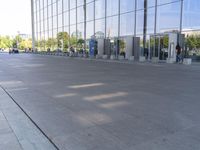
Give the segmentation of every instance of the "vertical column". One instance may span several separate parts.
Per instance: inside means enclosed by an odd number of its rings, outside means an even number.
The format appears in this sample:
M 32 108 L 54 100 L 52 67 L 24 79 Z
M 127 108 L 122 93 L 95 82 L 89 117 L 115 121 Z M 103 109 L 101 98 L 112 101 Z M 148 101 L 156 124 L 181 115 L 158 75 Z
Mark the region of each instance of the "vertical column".
M 34 0 L 31 0 L 31 14 L 32 28 L 32 49 L 35 50 L 35 29 L 34 22 L 35 24 L 34 19 Z
M 78 17 L 77 12 L 77 0 L 74 1 L 76 1 L 76 42 L 78 39 L 78 34 L 77 29 L 78 31 L 77 23 L 78 19 L 77 18 Z M 76 43 L 76 49 L 77 47 L 77 41 Z
M 120 36 L 120 11 L 121 13 L 120 6 L 120 1 L 122 0 L 118 0 L 118 40 Z
M 105 39 L 107 36 L 107 0 L 105 0 Z
M 58 20 L 59 22 L 58 15 L 58 0 L 56 0 L 56 22 L 57 20 L 56 26 L 57 34 L 56 35 L 57 45 L 57 49 L 59 49 L 59 45 L 57 44 L 59 44 L 58 33 L 59 32 L 58 25 Z
M 83 5 L 84 9 L 84 50 L 86 50 L 86 0 L 84 0 L 84 7 Z
M 146 41 L 147 27 L 147 0 L 144 0 L 144 20 L 143 33 L 143 44 L 144 52 L 145 54 L 146 45 Z
M 49 5 L 49 0 L 47 0 L 47 35 L 49 40 L 49 6 L 48 3 Z
M 134 37 L 136 37 L 136 32 L 137 18 L 137 0 L 135 0 L 135 16 L 134 20 L 135 18 L 134 23 Z
M 62 1 L 62 31 L 64 34 L 64 4 L 63 0 Z
M 51 24 L 52 28 L 51 31 L 52 35 L 52 39 L 54 39 L 53 34 L 53 5 L 52 0 L 51 1 L 51 13 L 52 13 L 51 17 L 52 19 Z M 52 49 L 53 51 L 53 46 Z M 52 44 L 51 45 L 52 47 Z
M 181 4 L 179 5 L 181 5 L 180 16 L 180 25 L 179 29 L 178 40 L 177 40 L 180 45 L 181 43 L 181 46 L 183 46 L 183 42 L 181 41 L 182 39 L 181 35 L 182 31 L 182 27 L 183 17 L 183 0 L 181 0 Z
M 70 12 L 70 0 L 68 0 L 68 23 L 69 37 L 69 49 L 71 46 L 71 41 L 70 43 L 71 38 L 71 34 L 70 25 L 70 17 L 71 19 Z
M 120 8 L 120 0 L 118 0 L 118 36 L 116 44 L 117 43 L 116 55 L 115 53 L 117 59 L 118 57 L 119 54 L 120 56 L 120 45 L 119 41 L 120 35 L 120 19 L 121 21 L 120 16 L 121 11 Z
M 45 32 L 46 34 L 45 27 L 45 18 L 46 20 L 45 15 L 45 10 L 44 12 L 45 9 L 44 4 L 44 0 L 43 1 L 43 37 L 44 35 L 43 39 L 44 38 L 42 42 L 43 42 L 44 46 L 44 51 L 46 48 L 46 39 Z
M 96 28 L 96 16 L 95 12 L 96 8 L 95 6 L 96 0 L 94 0 L 94 13 L 93 11 L 94 15 L 94 32 L 93 30 L 94 34 L 95 39 L 96 37 L 96 32 L 95 34 Z
M 42 0 L 38 0 L 39 2 L 39 23 L 40 27 L 39 25 L 40 31 L 39 32 L 40 36 L 39 34 L 40 38 L 40 42 L 39 40 L 40 45 L 39 43 L 40 49 L 41 51 L 41 5 L 40 1 Z
M 155 53 L 156 49 L 156 41 L 157 27 L 157 2 L 158 4 L 157 0 L 155 0 L 155 13 L 154 20 L 155 18 L 154 23 L 154 40 L 153 53 L 153 57 L 157 57 L 156 56 L 155 54 L 157 53 Z M 158 58 L 160 54 L 159 53 L 158 51 Z
M 182 29 L 183 17 L 183 0 L 181 0 L 181 6 L 180 19 L 180 30 L 179 28 L 180 32 L 181 33 L 182 33 Z

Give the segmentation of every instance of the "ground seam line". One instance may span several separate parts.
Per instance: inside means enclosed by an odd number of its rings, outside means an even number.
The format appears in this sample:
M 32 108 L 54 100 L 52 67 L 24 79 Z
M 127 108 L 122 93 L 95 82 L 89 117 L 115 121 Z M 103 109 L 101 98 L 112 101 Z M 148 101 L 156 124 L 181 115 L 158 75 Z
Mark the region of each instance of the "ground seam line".
M 7 92 L 7 91 L 1 84 L 0 86 L 3 90 L 12 100 L 20 109 L 28 118 L 35 126 L 47 139 L 54 147 L 55 148 L 57 149 L 55 150 L 59 150 L 58 146 L 50 139 L 47 135 L 37 124 L 26 112 L 16 101 L 10 94 L 11 93 Z

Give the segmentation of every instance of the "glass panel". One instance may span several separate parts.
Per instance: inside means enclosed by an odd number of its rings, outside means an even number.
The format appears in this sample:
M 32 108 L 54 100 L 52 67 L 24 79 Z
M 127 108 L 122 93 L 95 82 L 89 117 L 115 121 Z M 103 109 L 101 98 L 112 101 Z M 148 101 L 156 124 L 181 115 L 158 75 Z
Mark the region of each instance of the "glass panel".
M 63 0 L 63 10 L 65 11 L 69 10 L 69 0 Z
M 62 13 L 62 8 L 63 10 L 62 5 L 63 7 L 62 3 L 62 0 L 59 0 L 58 3 L 58 14 Z
M 105 19 L 99 19 L 101 20 L 96 20 L 95 23 L 95 37 L 98 38 L 105 38 Z
M 77 0 L 77 6 L 85 5 L 84 4 L 84 0 Z
M 179 30 L 180 24 L 180 2 L 175 2 L 177 3 L 171 3 L 167 5 L 163 5 L 158 7 L 157 22 L 157 33 L 163 32 L 167 32 L 177 30 L 175 31 Z
M 124 14 L 120 16 L 120 36 L 133 35 L 134 33 L 134 19 L 135 13 L 126 13 L 128 14 Z
M 159 0 L 157 1 L 158 5 L 160 5 L 167 4 L 179 1 L 181 0 Z
M 144 12 L 142 9 L 141 11 L 137 11 L 137 17 L 136 28 L 136 32 L 137 30 L 136 34 L 139 35 L 143 34 L 144 22 Z
M 120 9 L 121 13 L 123 13 L 133 11 L 135 10 L 135 0 L 130 0 L 132 1 L 128 0 L 121 0 L 120 3 L 120 7 L 121 11 Z
M 81 23 L 77 25 L 77 39 L 83 39 L 84 37 L 84 23 Z
M 184 0 L 183 17 L 183 30 L 199 29 L 200 29 L 200 1 L 198 0 Z
M 84 10 L 83 6 L 81 6 L 77 8 L 77 23 L 84 22 Z
M 93 37 L 94 35 L 94 21 L 89 21 L 91 22 L 87 22 L 86 29 L 86 38 L 89 39 Z
M 154 32 L 155 17 L 155 7 L 151 7 L 153 8 L 148 8 L 147 11 L 147 34 L 153 34 Z
M 117 37 L 118 35 L 118 16 L 113 16 L 115 17 L 108 17 L 107 20 L 107 28 L 106 26 L 107 33 L 106 37 L 110 38 L 113 37 Z
M 64 26 L 68 26 L 69 24 L 69 19 L 68 15 L 69 17 L 69 12 L 65 12 L 64 15 Z
M 76 24 L 76 9 L 72 9 L 74 10 L 70 10 L 70 25 Z
M 70 9 L 76 8 L 76 0 L 70 0 Z
M 86 19 L 87 21 L 94 20 L 94 2 L 87 4 L 86 7 Z
M 144 9 L 144 0 L 137 0 L 137 10 Z
M 95 3 L 95 18 L 97 19 L 106 17 L 105 16 L 105 0 L 97 0 Z
M 53 5 L 53 16 L 57 15 L 57 6 L 55 2 Z
M 118 1 L 120 0 L 107 0 L 107 16 L 117 15 L 119 11 L 119 2 Z
M 62 15 L 61 13 L 58 17 L 58 27 L 62 27 Z

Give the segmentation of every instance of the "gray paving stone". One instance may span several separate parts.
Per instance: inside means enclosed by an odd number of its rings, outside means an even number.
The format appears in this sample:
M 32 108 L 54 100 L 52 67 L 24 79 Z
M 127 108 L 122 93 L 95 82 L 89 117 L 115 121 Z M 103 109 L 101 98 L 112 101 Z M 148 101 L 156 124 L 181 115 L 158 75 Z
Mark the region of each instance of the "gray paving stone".
M 60 149 L 85 150 L 104 149 L 129 150 L 173 150 L 177 149 L 190 150 L 199 150 L 199 134 L 200 130 L 198 127 L 200 123 L 199 112 L 200 82 L 199 77 L 200 69 L 199 64 L 188 66 L 172 64 L 162 64 L 140 63 L 111 62 L 47 56 L 33 55 L 13 55 L 11 58 L 6 55 L 0 55 L 0 71 L 0 82 L 12 96 L 23 108 L 28 114 L 39 126 L 57 145 Z M 16 129 L 20 126 L 29 128 L 29 124 L 25 123 L 22 115 L 15 109 L 13 104 L 7 100 L 5 94 L 0 100 L 0 106 L 15 127 L 16 133 L 24 133 L 20 136 L 21 142 L 26 148 L 30 146 L 30 140 L 23 140 L 31 134 L 36 134 L 33 129 L 29 134 L 23 132 L 27 130 Z M 86 85 L 96 85 L 97 86 L 88 86 Z M 36 147 L 32 146 L 33 150 Z
M 20 145 L 17 139 L 13 133 L 7 133 L 3 134 L 0 134 L 0 149 L 3 150 L 23 150 Z

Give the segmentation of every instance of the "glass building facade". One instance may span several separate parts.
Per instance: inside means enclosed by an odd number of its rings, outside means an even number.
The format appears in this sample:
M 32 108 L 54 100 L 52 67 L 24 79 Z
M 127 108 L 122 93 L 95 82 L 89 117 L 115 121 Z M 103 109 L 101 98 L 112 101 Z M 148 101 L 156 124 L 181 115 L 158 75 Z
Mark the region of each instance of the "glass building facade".
M 35 45 L 37 49 L 45 50 L 49 46 L 52 50 L 58 48 L 65 50 L 72 46 L 80 48 L 83 44 L 87 50 L 88 46 L 88 41 L 92 38 L 97 38 L 116 39 L 120 39 L 129 36 L 140 37 L 141 41 L 140 44 L 141 48 L 148 48 L 148 41 L 150 40 L 150 36 L 168 32 L 178 32 L 191 34 L 200 30 L 200 0 L 33 0 L 32 4 L 33 12 L 33 22 Z

